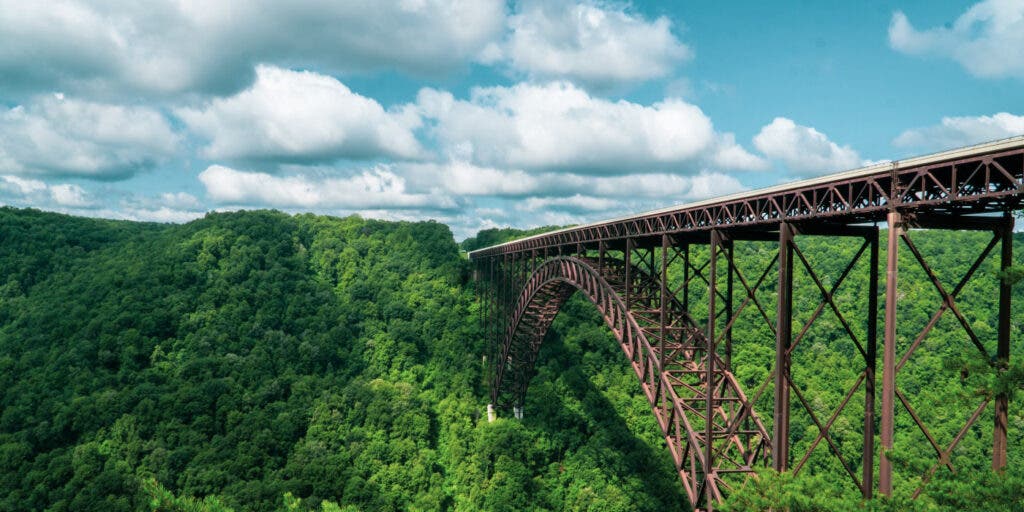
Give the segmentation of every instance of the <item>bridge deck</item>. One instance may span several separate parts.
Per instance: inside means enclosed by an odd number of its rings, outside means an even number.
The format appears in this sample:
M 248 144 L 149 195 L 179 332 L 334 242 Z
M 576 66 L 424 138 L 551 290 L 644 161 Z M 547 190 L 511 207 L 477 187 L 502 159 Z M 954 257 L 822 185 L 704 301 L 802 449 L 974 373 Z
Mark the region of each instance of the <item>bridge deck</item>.
M 1024 135 L 1011 138 L 899 161 L 878 164 L 812 179 L 672 207 L 631 216 L 563 229 L 473 251 L 469 255 L 471 260 L 538 249 L 669 233 L 699 232 L 727 228 L 773 226 L 782 222 L 814 220 L 847 224 L 884 221 L 888 211 L 898 211 L 910 217 L 932 214 L 959 215 L 1005 211 L 1018 208 L 1024 195 Z

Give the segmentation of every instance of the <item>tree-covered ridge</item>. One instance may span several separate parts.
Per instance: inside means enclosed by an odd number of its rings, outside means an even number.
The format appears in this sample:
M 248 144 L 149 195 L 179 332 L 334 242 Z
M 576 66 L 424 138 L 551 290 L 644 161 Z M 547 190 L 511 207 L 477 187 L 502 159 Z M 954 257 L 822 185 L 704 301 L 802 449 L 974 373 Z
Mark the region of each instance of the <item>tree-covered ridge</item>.
M 674 485 L 663 485 L 671 498 L 653 496 L 638 473 L 624 479 L 609 471 L 609 459 L 624 463 L 638 441 L 616 426 L 621 445 L 586 442 L 579 432 L 540 444 L 540 433 L 513 420 L 480 421 L 486 394 L 475 296 L 468 287 L 468 267 L 447 227 L 436 223 L 397 223 L 263 212 L 215 214 L 185 225 L 169 226 L 72 218 L 27 210 L 0 210 L 0 232 L 9 243 L 0 248 L 0 266 L 7 280 L 0 305 L 0 510 L 146 510 L 156 498 L 215 497 L 218 505 L 239 510 L 275 510 L 285 506 L 286 492 L 295 498 L 287 506 L 314 509 L 324 500 L 359 510 L 518 510 L 525 499 L 536 509 L 561 510 L 578 501 L 610 503 L 626 511 L 631 501 L 659 503 L 680 497 Z M 577 473 L 563 471 L 566 460 L 581 471 L 598 471 L 609 480 L 575 488 Z M 603 423 L 584 414 L 590 433 L 606 431 Z M 647 446 L 647 455 L 664 463 L 664 454 Z M 625 485 L 630 491 L 604 492 Z
M 462 278 L 457 249 L 446 227 L 438 224 L 396 224 L 350 219 L 296 218 L 270 212 L 213 215 L 191 224 L 157 229 L 122 222 L 123 237 L 92 236 L 90 232 L 108 223 L 79 220 L 59 236 L 93 242 L 84 256 L 75 251 L 38 282 L 20 281 L 21 293 L 6 293 L 2 305 L 3 387 L 4 509 L 139 509 L 136 475 L 150 475 L 171 488 L 197 495 L 222 494 L 229 505 L 276 503 L 286 491 L 309 496 L 320 480 L 296 478 L 294 474 L 321 471 L 325 460 L 303 448 L 315 442 L 318 413 L 330 414 L 332 402 L 345 399 L 375 411 L 401 397 L 416 401 L 399 381 L 425 372 L 416 353 L 445 336 L 467 338 L 465 315 L 445 308 L 468 308 L 471 303 L 457 291 Z M 411 458 L 390 441 L 368 454 L 347 485 L 352 493 L 387 499 L 370 477 L 381 460 Z M 22 268 L 32 249 L 5 246 L 2 268 Z M 29 239 L 47 240 L 53 223 L 36 223 Z M 26 212 L 4 211 L 4 226 L 17 225 Z M 430 443 L 421 430 L 401 434 L 415 443 Z M 431 446 L 416 446 L 413 452 L 432 459 Z M 350 423 L 372 426 L 376 418 L 353 418 Z M 370 377 L 395 375 L 381 384 Z
M 86 219 L 0 208 L 0 379 L 0 510 L 463 510 L 684 510 L 686 501 L 657 427 L 628 364 L 592 306 L 575 296 L 557 319 L 545 343 L 527 399 L 525 420 L 486 421 L 485 347 L 468 265 L 446 226 L 432 222 L 398 223 L 260 211 L 218 214 L 184 225 L 160 225 Z M 960 398 L 986 386 L 973 374 L 961 384 L 959 369 L 941 371 L 953 382 L 929 380 L 935 368 L 975 363 L 959 357 L 963 340 L 951 333 L 929 338 L 919 370 L 907 371 L 905 385 L 953 405 L 924 413 L 942 436 L 960 419 Z M 814 341 L 797 355 L 799 377 L 822 409 L 836 403 L 854 371 L 851 347 L 832 341 L 837 321 L 823 318 Z M 740 493 L 734 509 L 776 494 L 796 510 L 861 505 L 828 459 L 815 457 L 810 464 L 830 476 L 777 481 L 765 476 L 762 487 Z M 735 362 L 745 386 L 755 387 L 766 373 L 765 327 L 745 317 L 737 327 Z M 949 280 L 981 238 L 922 232 L 917 239 Z M 964 290 L 965 312 L 983 334 L 995 298 L 988 281 Z M 953 509 L 974 480 L 937 482 L 919 505 Z M 908 289 L 906 318 L 919 322 L 935 302 L 934 292 L 919 277 Z M 851 248 L 825 241 L 801 245 L 828 273 Z M 1021 468 L 1021 411 L 1011 403 L 1011 468 Z M 994 482 L 970 465 L 958 475 L 976 475 L 994 493 L 1021 485 L 1019 472 Z M 842 450 L 857 450 L 856 423 L 841 417 L 834 430 Z M 906 477 L 930 455 L 925 447 L 898 454 Z M 855 283 L 836 299 L 852 309 L 862 298 L 863 283 Z M 806 444 L 815 433 L 808 419 L 795 416 L 792 428 Z M 506 230 L 482 237 L 488 246 L 522 234 Z M 989 440 L 972 432 L 968 448 L 984 450 Z M 812 487 L 817 491 L 797 504 L 794 497 Z M 994 278 L 990 264 L 981 279 Z M 1018 290 L 1015 313 L 1024 304 Z

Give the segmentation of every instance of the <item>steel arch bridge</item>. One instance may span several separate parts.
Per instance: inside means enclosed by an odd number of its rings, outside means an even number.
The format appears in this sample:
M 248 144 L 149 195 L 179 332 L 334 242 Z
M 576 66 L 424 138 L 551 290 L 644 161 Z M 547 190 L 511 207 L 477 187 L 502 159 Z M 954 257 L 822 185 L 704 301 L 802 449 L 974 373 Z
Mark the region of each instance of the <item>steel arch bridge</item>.
M 509 414 L 522 419 L 524 399 L 544 336 L 565 301 L 578 291 L 597 307 L 634 370 L 673 457 L 681 482 L 695 510 L 710 510 L 759 466 L 799 472 L 818 446 L 826 445 L 864 497 L 877 493 L 892 494 L 893 464 L 887 456 L 893 448 L 897 407 L 907 412 L 936 455 L 935 465 L 922 476 L 925 483 L 940 466 L 954 469 L 949 456 L 992 403 L 992 468 L 999 470 L 1007 465 L 1008 396 L 979 397 L 977 407 L 952 440 L 939 443 L 899 385 L 899 374 L 943 315 L 952 316 L 968 347 L 981 353 L 998 371 L 1007 368 L 1010 354 L 1010 286 L 1004 282 L 994 285 L 998 300 L 995 352 L 991 352 L 957 305 L 956 298 L 986 260 L 997 252 L 1001 270 L 1012 265 L 1013 212 L 1024 202 L 1024 140 L 1023 136 L 906 160 L 886 163 L 815 179 L 547 233 L 470 252 L 482 301 L 482 317 L 492 339 L 489 367 L 492 396 L 487 415 Z M 819 416 L 794 381 L 792 351 L 808 337 L 811 324 L 824 314 L 832 314 L 854 347 L 859 376 L 830 417 Z M 952 289 L 943 285 L 910 235 L 917 228 L 991 232 L 992 238 Z M 732 326 L 744 311 L 762 320 L 775 354 L 769 378 L 749 398 L 732 371 Z M 897 350 L 899 252 L 908 251 L 937 293 L 940 303 L 925 327 Z M 838 276 L 821 276 L 801 250 L 798 240 L 805 235 L 854 239 L 859 248 Z M 829 431 L 856 394 L 863 393 L 861 461 L 847 461 Z M 793 280 L 795 264 L 809 277 L 820 300 L 802 327 L 794 333 Z M 835 296 L 847 277 L 856 272 L 867 273 L 868 287 L 862 310 L 855 317 L 838 305 Z M 745 242 L 770 243 L 774 255 L 756 276 L 743 274 L 734 248 Z M 805 411 L 819 432 L 804 454 L 791 454 L 790 411 Z M 775 284 L 774 313 L 757 294 Z M 770 383 L 772 411 L 754 411 Z M 880 259 L 879 222 L 887 224 L 884 267 Z M 876 401 L 878 362 L 881 366 L 880 406 Z M 771 414 L 770 432 L 760 415 Z

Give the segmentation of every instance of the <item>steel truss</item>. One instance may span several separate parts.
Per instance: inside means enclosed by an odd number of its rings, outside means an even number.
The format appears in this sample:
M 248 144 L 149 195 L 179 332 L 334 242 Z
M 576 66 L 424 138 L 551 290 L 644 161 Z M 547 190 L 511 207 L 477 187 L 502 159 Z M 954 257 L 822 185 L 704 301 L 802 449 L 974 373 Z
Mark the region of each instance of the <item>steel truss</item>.
M 562 303 L 578 289 L 597 307 L 631 363 L 670 449 L 684 487 L 691 501 L 700 506 L 707 500 L 721 500 L 724 491 L 741 481 L 730 475 L 748 473 L 769 456 L 768 432 L 740 388 L 735 378 L 715 351 L 711 350 L 703 331 L 692 324 L 679 301 L 668 298 L 657 275 L 650 274 L 643 264 L 626 263 L 641 251 L 628 251 L 624 260 L 604 255 L 597 259 L 584 256 L 554 256 L 540 264 L 516 300 L 493 381 L 492 400 L 500 411 L 511 409 L 521 416 L 523 399 L 544 334 Z
M 970 345 L 999 372 L 1007 367 L 1010 353 L 1010 285 L 1003 280 L 999 281 L 998 323 L 995 355 L 989 352 L 958 306 L 956 298 L 996 247 L 1000 246 L 1000 269 L 1004 271 L 1012 264 L 1012 235 L 1014 222 L 1009 212 L 998 218 L 959 219 L 944 217 L 918 217 L 893 212 L 889 217 L 888 254 L 886 289 L 886 326 L 883 362 L 883 393 L 880 430 L 882 450 L 879 465 L 879 492 L 890 495 L 893 488 L 893 466 L 887 455 L 894 447 L 894 419 L 897 399 L 936 454 L 936 462 L 921 478 L 921 482 L 912 495 L 916 498 L 940 466 L 955 471 L 950 457 L 967 432 L 980 418 L 990 401 L 995 401 L 993 435 L 992 468 L 999 471 L 1006 467 L 1008 398 L 1004 393 L 991 398 L 985 395 L 950 442 L 943 446 L 931 432 L 911 403 L 911 399 L 899 388 L 897 376 L 946 312 L 953 315 Z M 982 230 L 992 232 L 993 236 L 952 290 L 946 290 L 908 232 L 913 227 L 936 229 Z M 902 246 L 912 254 L 914 262 L 925 272 L 941 303 L 897 361 L 897 351 L 898 255 Z
M 629 360 L 661 428 L 690 501 L 696 510 L 711 510 L 759 464 L 798 474 L 822 445 L 835 458 L 864 498 L 872 497 L 876 485 L 881 494 L 893 493 L 893 468 L 888 456 L 894 447 L 897 401 L 927 440 L 937 460 L 920 478 L 915 497 L 939 468 L 953 469 L 951 454 L 993 401 L 992 467 L 998 471 L 1006 466 L 1008 397 L 983 398 L 952 440 L 937 440 L 898 384 L 898 376 L 945 313 L 953 316 L 970 344 L 999 371 L 1007 367 L 1010 351 L 1010 289 L 1000 282 L 996 352 L 991 354 L 958 307 L 957 296 L 999 245 L 1000 269 L 1011 266 L 1013 220 L 1008 212 L 1019 208 L 1024 194 L 1024 137 L 1014 146 L 974 154 L 961 152 L 947 161 L 928 160 L 920 165 L 891 164 L 890 168 L 685 208 L 570 229 L 472 252 L 482 300 L 481 317 L 495 342 L 488 356 L 492 406 L 522 418 L 523 402 L 544 336 L 564 302 L 578 290 L 596 305 Z M 837 407 L 825 416 L 811 406 L 813 390 L 798 387 L 792 372 L 794 350 L 809 338 L 812 325 L 825 314 L 834 317 L 858 355 L 859 374 Z M 994 237 L 951 290 L 942 285 L 909 234 L 913 228 L 991 231 Z M 939 299 L 936 312 L 907 348 L 897 355 L 898 255 L 904 249 L 927 275 Z M 733 326 L 742 314 L 755 315 L 774 339 L 775 356 L 771 372 L 748 400 L 732 369 Z M 838 275 L 824 277 L 802 250 L 798 241 L 808 235 L 859 239 L 859 249 Z M 864 448 L 859 461 L 846 458 L 830 433 L 837 420 L 861 391 L 864 402 L 862 435 Z M 793 326 L 794 269 L 800 271 L 820 299 L 801 326 Z M 771 243 L 778 249 L 755 275 L 742 272 L 735 247 L 746 242 Z M 849 276 L 857 271 L 869 274 L 863 311 L 848 311 L 834 298 Z M 818 431 L 802 453 L 791 454 L 790 415 L 793 410 L 804 411 Z M 881 406 L 876 403 L 879 297 L 884 298 Z M 880 293 L 880 245 L 877 221 L 888 222 L 884 293 Z M 771 434 L 754 408 L 771 387 Z M 763 299 L 775 283 L 774 307 Z
M 708 202 L 694 206 L 686 206 L 534 236 L 525 239 L 474 251 L 471 255 L 473 259 L 539 249 L 565 247 L 586 244 L 666 233 L 705 232 L 717 228 L 757 226 L 773 230 L 779 223 L 806 220 L 849 224 L 884 221 L 890 211 L 910 211 L 964 215 L 1007 211 L 1015 208 L 1024 192 L 1024 136 L 1005 143 L 981 146 L 949 160 L 931 161 L 917 165 L 896 163 L 877 165 L 861 172 L 840 174 L 833 178 L 801 182 L 775 190 L 755 191 L 738 197 Z

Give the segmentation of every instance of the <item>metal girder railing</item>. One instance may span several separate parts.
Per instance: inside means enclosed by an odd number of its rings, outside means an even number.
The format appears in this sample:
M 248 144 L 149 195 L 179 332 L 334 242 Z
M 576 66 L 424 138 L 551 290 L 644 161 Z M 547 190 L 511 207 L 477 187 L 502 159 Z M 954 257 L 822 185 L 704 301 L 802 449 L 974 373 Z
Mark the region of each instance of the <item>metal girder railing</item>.
M 774 226 L 785 221 L 792 222 L 810 220 L 849 223 L 882 221 L 891 210 L 914 210 L 924 212 L 964 213 L 999 212 L 1014 208 L 1024 193 L 1024 136 L 904 161 L 871 166 L 863 169 L 639 215 L 628 218 L 601 222 L 539 235 L 471 252 L 470 257 L 476 259 L 507 253 L 580 244 L 596 250 L 596 242 L 673 233 L 696 232 L 729 227 Z

